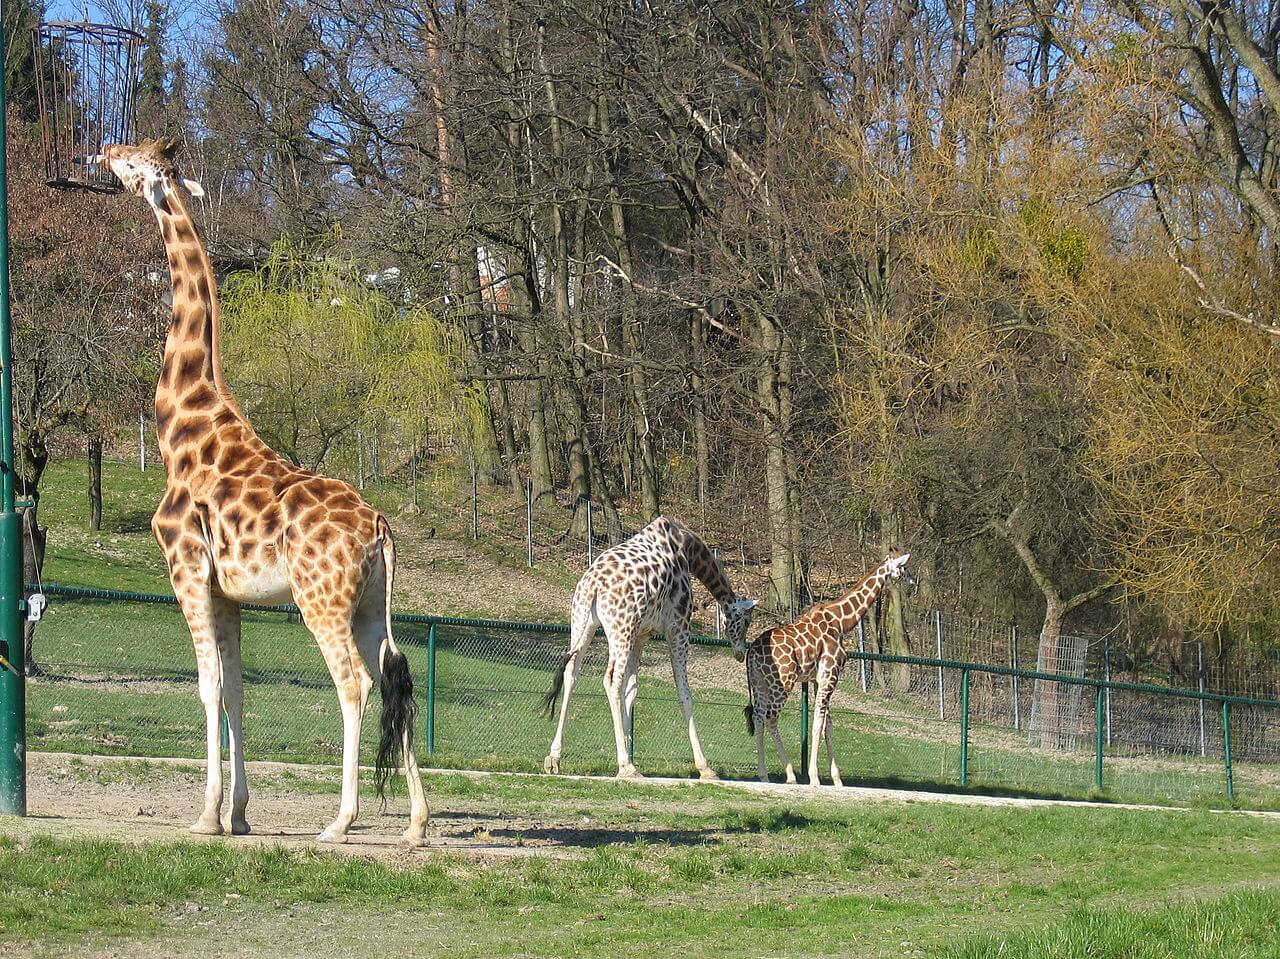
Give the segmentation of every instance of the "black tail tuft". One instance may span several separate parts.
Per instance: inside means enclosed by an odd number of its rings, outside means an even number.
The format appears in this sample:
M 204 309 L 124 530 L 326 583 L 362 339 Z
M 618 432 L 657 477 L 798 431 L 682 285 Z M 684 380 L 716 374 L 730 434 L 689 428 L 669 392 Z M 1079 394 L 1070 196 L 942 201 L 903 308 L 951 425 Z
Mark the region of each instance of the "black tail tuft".
M 541 714 L 548 717 L 555 717 L 556 704 L 563 687 L 565 671 L 571 659 L 571 654 L 566 654 L 559 663 L 554 675 L 552 686 L 544 698 L 541 710 Z
M 416 705 L 413 698 L 413 680 L 404 653 L 388 651 L 384 657 L 380 687 L 382 700 L 381 733 L 375 764 L 375 783 L 378 796 L 385 805 L 386 788 L 392 777 L 400 768 L 404 759 L 403 750 L 406 743 L 411 750 L 416 714 Z
M 743 710 L 745 718 L 748 735 L 755 736 L 755 724 L 753 712 L 753 705 L 749 704 Z

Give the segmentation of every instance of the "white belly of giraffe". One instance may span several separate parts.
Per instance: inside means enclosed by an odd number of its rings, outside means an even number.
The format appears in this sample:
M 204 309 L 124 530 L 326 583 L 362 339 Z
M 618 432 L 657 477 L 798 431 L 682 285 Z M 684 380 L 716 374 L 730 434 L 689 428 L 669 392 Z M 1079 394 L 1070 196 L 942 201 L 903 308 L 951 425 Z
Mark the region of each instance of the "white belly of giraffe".
M 237 564 L 219 565 L 218 578 L 222 593 L 228 598 L 242 603 L 280 604 L 292 602 L 293 595 L 287 567 L 282 558 L 272 563 L 251 562 L 246 565 Z

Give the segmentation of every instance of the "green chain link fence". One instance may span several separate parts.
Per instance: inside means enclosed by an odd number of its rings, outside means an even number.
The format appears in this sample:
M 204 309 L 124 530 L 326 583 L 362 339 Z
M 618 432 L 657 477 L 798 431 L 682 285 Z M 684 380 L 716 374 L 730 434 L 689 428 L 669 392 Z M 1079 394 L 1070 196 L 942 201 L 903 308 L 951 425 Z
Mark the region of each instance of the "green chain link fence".
M 851 659 L 833 702 L 837 759 L 846 782 L 926 788 L 972 788 L 1017 794 L 1280 809 L 1280 702 L 935 658 L 861 653 L 851 637 Z M 28 691 L 28 747 L 34 750 L 137 756 L 202 756 L 204 730 L 189 635 L 172 597 L 45 585 L 50 604 L 37 630 L 34 651 L 41 671 Z M 555 727 L 538 709 L 568 643 L 567 626 L 396 614 L 394 631 L 417 680 L 420 717 L 419 748 L 428 766 L 538 772 Z M 332 763 L 341 756 L 341 716 L 331 680 L 309 634 L 288 607 L 246 607 L 243 614 L 246 752 L 251 759 Z M 724 776 L 754 777 L 755 743 L 745 730 L 746 675 L 723 641 L 696 636 L 688 664 L 697 725 L 707 757 Z M 672 683 L 667 644 L 657 638 L 644 648 L 633 734 L 635 762 L 645 774 L 691 775 L 691 751 Z M 601 684 L 607 645 L 597 638 L 583 663 L 571 706 L 562 770 L 573 773 L 611 773 L 615 764 L 611 720 Z M 801 778 L 808 763 L 799 750 L 808 740 L 809 697 L 795 694 L 780 722 Z M 782 768 L 766 738 L 770 768 L 777 777 Z M 372 748 L 376 721 L 366 721 L 366 746 Z M 829 769 L 824 750 L 818 764 L 824 779 Z

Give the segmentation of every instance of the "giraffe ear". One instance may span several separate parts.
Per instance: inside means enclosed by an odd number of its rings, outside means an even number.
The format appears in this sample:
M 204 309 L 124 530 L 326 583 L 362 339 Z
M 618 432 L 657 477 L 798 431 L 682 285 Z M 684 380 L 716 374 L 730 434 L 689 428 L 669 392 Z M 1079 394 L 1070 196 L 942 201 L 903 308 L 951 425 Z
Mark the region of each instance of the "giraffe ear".
M 199 182 L 182 176 L 181 183 L 193 197 L 200 198 L 205 196 L 205 190 Z
M 158 155 L 163 158 L 171 161 L 176 155 L 180 146 L 180 140 L 176 137 L 168 137 L 157 139 L 154 144 L 154 147 Z

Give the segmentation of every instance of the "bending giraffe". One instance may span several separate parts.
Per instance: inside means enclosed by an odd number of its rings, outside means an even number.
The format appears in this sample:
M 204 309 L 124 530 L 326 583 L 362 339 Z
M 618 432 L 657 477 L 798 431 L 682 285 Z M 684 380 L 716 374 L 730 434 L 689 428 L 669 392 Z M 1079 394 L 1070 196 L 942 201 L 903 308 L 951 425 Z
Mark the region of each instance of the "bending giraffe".
M 697 535 L 677 521 L 661 516 L 630 539 L 602 553 L 581 578 L 572 598 L 570 646 L 543 705 L 552 712 L 557 698 L 564 691 L 557 728 L 543 767 L 549 773 L 559 773 L 569 700 L 585 650 L 602 626 L 609 645 L 609 661 L 603 681 L 611 711 L 617 748 L 618 778 L 638 777 L 626 744 L 638 687 L 637 671 L 644 642 L 652 633 L 663 633 L 668 639 L 677 694 L 688 732 L 696 768 L 703 779 L 719 778 L 706 760 L 695 728 L 686 671 L 692 591 L 691 574 L 706 586 L 724 613 L 728 637 L 739 663 L 745 658 L 745 636 L 755 601 L 736 596 L 719 562 Z
M 909 556 L 895 551 L 836 601 L 811 608 L 791 623 L 765 630 L 748 646 L 746 656 L 750 704 L 744 709 L 749 733 L 756 737 L 759 780 L 769 782 L 764 743 L 764 731 L 770 731 L 789 784 L 797 782 L 795 772 L 778 731 L 778 718 L 790 693 L 798 683 L 816 682 L 817 692 L 810 743 L 809 784 L 819 785 L 818 742 L 820 730 L 825 740 L 833 785 L 842 785 L 833 749 L 830 702 L 848 657 L 842 642 L 843 635 L 855 628 L 882 590 L 886 581 L 909 575 L 905 569 Z
M 323 655 L 338 692 L 344 727 L 342 787 L 339 814 L 319 835 L 320 841 L 342 843 L 358 813 L 358 757 L 362 720 L 370 690 L 378 683 L 383 703 L 375 781 L 380 797 L 391 774 L 403 763 L 412 807 L 404 839 L 414 846 L 423 844 L 429 811 L 413 751 L 413 685 L 407 661 L 392 639 L 390 609 L 396 554 L 388 522 L 348 484 L 300 469 L 269 448 L 258 436 L 226 387 L 220 363 L 220 311 L 211 263 L 195 229 L 179 184 L 196 197 L 204 193 L 198 183 L 180 177 L 174 162 L 175 142 L 145 141 L 138 145 L 111 145 L 94 161 L 106 163 L 124 186 L 151 206 L 163 236 L 172 282 L 172 314 L 155 399 L 157 441 L 166 470 L 166 488 L 151 525 L 165 556 L 174 592 L 189 627 L 196 655 L 199 691 L 206 718 L 207 772 L 203 810 L 190 830 L 204 834 L 222 834 L 223 787 L 218 713 L 226 712 L 231 767 L 229 832 L 249 833 L 244 757 L 240 603 L 295 603 Z

